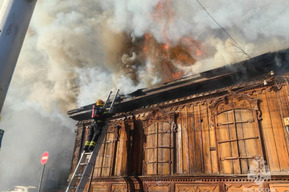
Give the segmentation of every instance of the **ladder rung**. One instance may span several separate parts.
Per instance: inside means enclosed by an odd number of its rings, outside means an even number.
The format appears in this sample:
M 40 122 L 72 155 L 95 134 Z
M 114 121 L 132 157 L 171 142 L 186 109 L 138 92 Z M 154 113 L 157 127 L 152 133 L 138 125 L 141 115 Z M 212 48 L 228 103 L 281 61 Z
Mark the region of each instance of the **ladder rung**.
M 95 164 L 96 157 L 101 157 L 97 155 L 99 154 L 98 153 L 102 144 L 109 144 L 115 142 L 115 141 L 108 140 L 104 139 L 106 138 L 106 133 L 116 133 L 114 132 L 108 132 L 108 129 L 106 125 L 105 127 L 101 132 L 101 137 L 99 137 L 103 139 L 97 141 L 97 144 L 98 148 L 95 148 L 93 152 L 83 152 L 80 161 L 74 171 L 74 173 L 73 177 L 70 182 L 68 188 L 67 186 L 66 192 L 69 192 L 69 189 L 76 189 L 76 191 L 79 187 L 80 189 L 84 189 L 87 179 L 91 179 L 93 178 L 88 178 Z M 108 96 L 104 106 L 108 111 L 109 113 L 113 110 L 114 104 L 117 100 L 118 99 L 120 99 L 119 94 L 119 88 L 115 93 L 111 91 Z M 101 156 L 104 158 L 111 158 L 114 156 L 102 154 L 104 155 Z M 111 167 L 101 167 L 99 168 L 107 169 L 111 169 Z M 79 180 L 78 186 L 75 185 L 76 180 L 75 179 Z M 81 172 L 82 168 L 84 168 L 83 173 Z M 80 166 L 85 166 L 80 168 Z M 88 159 L 88 162 L 85 161 Z

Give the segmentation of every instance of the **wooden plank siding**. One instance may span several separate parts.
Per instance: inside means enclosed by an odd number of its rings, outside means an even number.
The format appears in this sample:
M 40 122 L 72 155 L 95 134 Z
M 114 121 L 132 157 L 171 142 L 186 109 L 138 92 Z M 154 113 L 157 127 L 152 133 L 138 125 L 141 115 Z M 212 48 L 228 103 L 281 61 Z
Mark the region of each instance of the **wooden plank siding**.
M 176 161 L 179 162 L 176 167 L 176 173 L 181 174 L 188 174 L 189 172 L 189 153 L 188 136 L 188 122 L 187 124 L 188 119 L 188 115 L 186 112 L 186 106 L 183 106 L 185 107 L 179 109 L 179 114 L 177 119 L 177 123 L 176 142 Z
M 268 163 L 271 171 L 273 172 L 277 172 L 285 170 L 288 170 L 289 166 L 289 162 L 288 160 L 289 156 L 288 151 L 288 135 L 284 127 L 283 118 L 283 114 L 288 114 L 288 109 L 285 104 L 281 104 L 281 100 L 278 94 L 283 95 L 283 99 L 284 101 L 284 95 L 287 95 L 288 98 L 288 92 L 284 93 L 286 87 L 282 87 L 281 91 L 275 91 L 271 89 L 264 90 L 261 94 L 257 96 L 261 99 L 260 108 L 261 112 L 262 110 L 262 115 L 263 119 L 260 123 L 262 127 L 263 136 L 266 154 Z M 281 110 L 281 105 L 282 107 L 283 110 Z
M 212 169 L 212 173 L 219 173 L 219 165 L 217 149 L 216 140 L 216 130 L 214 124 L 214 119 L 212 119 L 212 113 L 210 109 L 209 111 L 209 105 L 207 105 L 208 117 L 209 117 L 208 122 L 209 126 L 210 138 L 210 153 Z
M 194 120 L 193 105 L 189 105 L 187 112 L 188 120 L 188 138 L 189 152 L 189 161 L 190 173 L 193 173 L 195 170 L 195 150 L 196 146 L 195 141 L 195 132 L 193 128 L 194 126 Z
M 269 167 L 270 172 L 278 173 L 282 172 L 289 173 L 289 138 L 284 123 L 284 118 L 289 117 L 289 87 L 287 83 L 277 88 L 263 87 L 244 92 L 232 93 L 217 97 L 213 97 L 197 101 L 189 100 L 176 105 L 170 105 L 159 108 L 149 108 L 140 112 L 136 111 L 130 114 L 130 120 L 123 117 L 110 122 L 111 129 L 116 131 L 108 133 L 105 140 L 108 144 L 103 144 L 96 161 L 93 178 L 116 176 L 149 176 L 156 175 L 171 176 L 183 175 L 188 176 L 203 173 L 207 175 L 214 174 L 248 174 L 250 164 L 254 157 L 260 157 L 265 159 Z M 80 135 L 85 131 L 85 135 L 88 135 L 89 123 L 78 123 L 77 139 L 74 154 L 74 164 L 85 139 L 81 141 Z
M 179 113 L 177 117 L 177 121 L 176 144 L 176 173 L 180 174 L 201 173 L 199 172 L 209 173 L 218 172 L 217 160 L 216 153 L 214 149 L 216 147 L 215 143 L 215 139 L 211 139 L 211 137 L 215 138 L 214 129 L 210 129 L 210 119 L 208 109 L 208 103 L 203 104 L 193 105 L 187 105 L 179 107 L 177 111 L 175 111 Z M 213 153 L 214 159 L 211 158 L 211 152 Z
M 280 113 L 280 106 L 279 104 L 277 95 L 275 91 L 267 91 L 266 93 L 266 97 L 268 104 L 271 122 L 272 122 L 273 136 L 274 134 L 277 149 L 279 162 L 280 166 L 280 170 L 287 169 L 289 168 L 288 155 L 288 150 L 287 145 L 285 139 L 285 132 L 282 121 L 282 117 Z
M 279 93 L 280 101 L 279 100 L 281 108 L 282 109 L 280 109 L 283 121 L 285 117 L 286 118 L 289 118 L 289 94 L 288 89 L 289 91 L 289 85 L 287 81 L 286 83 L 284 83 L 282 88 Z M 287 145 L 288 152 L 289 150 L 289 126 L 288 129 L 282 129 L 284 130 L 284 134 Z M 285 127 L 285 123 L 286 122 L 282 121 L 284 127 Z M 288 171 L 288 168 L 287 169 Z
M 207 173 L 212 173 L 212 160 L 210 152 L 211 143 L 210 136 L 209 122 L 208 109 L 207 102 L 201 105 L 200 104 L 201 118 L 202 132 L 203 150 L 204 168 L 204 172 Z
M 215 114 L 212 113 L 210 102 L 205 100 L 201 103 L 188 102 L 184 105 L 161 109 L 171 114 L 176 114 L 176 118 L 171 122 L 164 118 L 151 120 L 151 124 L 143 124 L 144 119 L 141 115 L 128 123 L 120 120 L 119 139 L 116 144 L 114 169 L 112 173 L 102 175 L 105 176 L 114 175 L 118 176 L 125 175 L 188 175 L 198 173 L 202 173 L 211 174 L 215 173 L 232 174 L 246 174 L 253 158 L 259 156 L 266 159 L 271 172 L 277 172 L 289 169 L 288 150 L 288 135 L 284 127 L 282 117 L 289 115 L 288 107 L 289 105 L 287 86 L 283 86 L 279 93 L 279 100 L 276 92 L 266 90 L 260 91 L 251 99 L 259 99 L 258 106 L 262 114 L 262 120 L 258 120 L 258 115 L 256 110 L 251 108 L 246 109 L 241 107 L 243 100 L 232 97 L 235 106 L 230 105 L 226 111 Z M 175 132 L 172 128 L 172 123 L 176 124 Z M 107 153 L 113 153 L 111 148 Z
M 132 175 L 140 175 L 142 174 L 142 170 L 143 152 L 144 134 L 143 130 L 143 125 L 142 121 L 138 120 L 136 121 L 132 121 L 133 125 L 133 133 L 131 143 L 132 147 L 130 155 L 131 157 L 130 161 L 128 163 L 131 168 L 129 173 Z
M 184 148 L 187 148 L 187 146 L 184 146 L 183 143 L 183 134 L 182 134 L 184 130 L 186 125 L 183 124 L 183 119 L 186 117 L 183 117 L 187 114 L 180 113 L 178 118 L 177 121 L 177 130 L 175 138 L 176 138 L 175 141 L 176 157 L 176 161 L 179 162 L 176 166 L 176 173 L 180 174 L 184 173 L 184 167 L 183 165 L 185 164 L 184 160 L 185 162 L 184 156 L 185 156 L 184 152 Z
M 203 159 L 203 146 L 202 133 L 201 114 L 200 107 L 199 105 L 195 105 L 194 108 L 194 125 L 193 129 L 195 133 L 195 139 L 194 137 L 195 147 L 195 161 L 194 168 L 195 172 L 203 172 L 204 168 Z
M 116 145 L 115 160 L 115 166 L 113 172 L 115 176 L 118 176 L 127 175 L 127 146 L 128 148 L 127 141 L 127 135 L 124 121 L 121 121 L 116 123 L 117 127 L 118 125 L 118 136 Z
M 187 106 L 183 106 L 181 109 L 182 112 L 185 112 L 183 113 L 182 114 L 182 135 L 183 157 L 183 174 L 188 174 L 190 173 L 189 160 L 189 154 L 188 156 L 190 149 L 188 143 L 189 139 L 188 138 L 188 127 L 189 127 L 188 123 L 188 119 Z
M 260 121 L 261 131 L 263 134 L 263 141 L 266 153 L 266 159 L 271 171 L 280 171 L 280 166 L 278 156 L 277 148 L 275 138 L 273 132 L 272 124 L 270 116 L 270 108 L 269 108 L 267 99 L 266 94 L 266 90 L 261 90 L 263 91 L 259 94 L 257 96 L 260 101 L 259 106 L 262 113 L 262 120 Z

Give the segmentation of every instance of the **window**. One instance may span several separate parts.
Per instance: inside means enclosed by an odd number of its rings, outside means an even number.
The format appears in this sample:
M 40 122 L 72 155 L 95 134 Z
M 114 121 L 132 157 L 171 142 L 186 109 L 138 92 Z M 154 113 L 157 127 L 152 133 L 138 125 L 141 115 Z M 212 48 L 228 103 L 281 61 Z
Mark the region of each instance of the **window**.
M 96 162 L 94 172 L 94 177 L 106 177 L 111 176 L 113 175 L 112 170 L 113 172 L 114 157 L 115 153 L 116 143 L 118 135 L 118 130 L 117 126 L 109 126 L 106 135 L 103 142 L 98 155 L 96 159 Z
M 258 112 L 257 102 L 258 101 L 245 96 L 240 97 L 230 97 L 223 99 L 219 100 L 214 106 L 213 113 L 215 117 L 216 132 L 220 172 L 222 173 L 235 174 L 248 173 L 250 162 L 256 157 L 263 157 L 258 122 L 257 112 Z
M 172 135 L 171 124 L 168 122 L 159 121 L 154 123 L 147 127 L 147 129 L 145 135 L 146 139 L 145 152 L 145 163 L 144 161 L 145 167 L 146 175 L 170 175 L 171 173 L 172 159 L 172 151 L 173 145 L 172 140 L 173 142 Z

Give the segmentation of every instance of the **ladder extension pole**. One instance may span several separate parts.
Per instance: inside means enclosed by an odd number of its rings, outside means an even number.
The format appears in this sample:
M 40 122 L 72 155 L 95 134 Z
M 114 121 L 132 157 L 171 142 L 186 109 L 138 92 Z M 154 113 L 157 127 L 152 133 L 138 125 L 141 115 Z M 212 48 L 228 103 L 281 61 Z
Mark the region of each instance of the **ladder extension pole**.
M 72 176 L 71 180 L 65 192 L 73 192 L 71 191 L 77 192 L 81 192 L 84 190 L 86 183 L 93 168 L 97 156 L 105 137 L 108 127 L 107 123 L 108 121 L 107 119 L 105 125 L 102 129 L 101 131 L 101 135 L 97 142 L 97 144 L 92 152 L 83 152 L 79 161 Z M 112 90 L 110 92 L 105 103 L 104 107 L 108 107 L 107 104 L 109 104 L 110 100 L 111 100 L 109 107 L 108 113 L 111 113 L 113 110 L 114 104 L 117 98 L 119 91 L 119 89 L 117 89 L 116 93 L 111 101 L 112 94 Z M 88 157 L 88 161 L 87 163 L 85 162 Z M 83 173 L 79 173 L 83 170 L 84 169 Z M 80 181 L 77 183 L 78 179 Z

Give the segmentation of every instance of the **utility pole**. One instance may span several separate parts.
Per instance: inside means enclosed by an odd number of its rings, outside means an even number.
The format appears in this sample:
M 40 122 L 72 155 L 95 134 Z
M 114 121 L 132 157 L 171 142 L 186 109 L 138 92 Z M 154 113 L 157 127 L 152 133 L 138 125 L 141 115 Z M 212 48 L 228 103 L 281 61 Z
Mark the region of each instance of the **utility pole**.
M 0 13 L 0 115 L 2 110 L 3 105 L 8 89 L 19 55 L 29 24 L 34 10 L 35 6 L 37 0 L 4 0 Z

